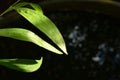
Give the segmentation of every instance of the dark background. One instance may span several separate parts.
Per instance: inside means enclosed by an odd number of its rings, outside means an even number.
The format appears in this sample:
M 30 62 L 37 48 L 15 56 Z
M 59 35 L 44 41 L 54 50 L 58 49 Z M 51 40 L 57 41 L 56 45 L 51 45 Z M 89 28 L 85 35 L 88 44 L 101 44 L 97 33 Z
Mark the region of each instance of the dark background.
M 31 73 L 25 73 L 16 71 L 0 66 L 0 80 L 52 80 L 119 80 L 120 78 L 120 71 L 119 73 L 120 67 L 120 19 L 99 13 L 94 12 L 78 11 L 65 11 L 61 12 L 57 11 L 53 11 L 51 12 L 43 13 L 47 16 L 55 23 L 63 35 L 64 38 L 66 43 L 69 55 L 58 55 L 51 52 L 45 50 L 31 43 L 20 41 L 2 37 L 0 39 L 0 54 L 1 54 L 0 58 L 22 58 L 39 59 L 41 55 L 45 58 L 41 67 L 38 71 Z M 1 27 L 19 27 L 26 28 L 33 31 L 44 38 L 44 39 L 49 40 L 48 38 L 44 37 L 45 36 L 41 33 L 24 19 L 23 18 L 19 20 L 17 20 L 8 25 Z M 7 1 L 3 0 L 0 0 L 0 6 L 1 12 L 8 8 L 9 6 L 15 2 L 15 0 L 11 0 Z M 40 1 L 42 2 L 42 0 L 23 0 L 26 1 L 34 2 L 36 3 Z M 99 60 L 95 59 L 99 58 Z

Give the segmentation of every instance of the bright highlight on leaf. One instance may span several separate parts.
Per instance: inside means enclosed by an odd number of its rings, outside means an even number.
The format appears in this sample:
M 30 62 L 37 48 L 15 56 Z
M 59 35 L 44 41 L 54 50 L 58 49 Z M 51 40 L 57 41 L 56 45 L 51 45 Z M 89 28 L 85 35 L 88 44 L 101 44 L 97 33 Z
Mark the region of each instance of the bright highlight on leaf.
M 30 3 L 29 5 L 35 9 L 32 9 L 19 6 L 21 7 L 19 7 L 13 6 L 14 9 L 21 15 L 26 19 L 37 28 L 49 37 L 62 51 L 67 54 L 66 46 L 63 38 L 57 27 L 56 27 L 54 23 L 43 14 L 41 8 L 38 7 L 38 5 Z M 20 6 L 20 3 L 19 4 Z
M 51 51 L 59 54 L 62 54 L 62 52 L 61 52 L 45 41 L 34 33 L 33 32 L 26 29 L 16 28 L 6 28 L 4 29 L 0 29 L 0 36 L 13 38 L 14 39 L 25 41 L 31 42 L 37 44 L 39 46 Z
M 15 10 L 26 19 L 37 28 L 45 34 L 59 47 L 64 53 L 68 54 L 66 48 L 65 42 L 61 34 L 55 24 L 48 18 L 44 15 L 40 6 L 36 4 L 32 3 L 22 2 L 20 3 L 19 3 L 9 7 L 2 15 L 7 12 L 12 11 L 10 10 Z M 32 7 L 33 8 L 28 8 L 24 6 L 28 5 Z M 53 51 L 54 49 L 51 51 L 56 53 L 57 52 Z M 42 47 L 45 48 L 47 47 Z
M 19 3 L 16 2 L 16 3 L 11 6 L 4 12 L 0 15 L 1 16 L 10 11 L 14 10 L 16 11 L 22 16 L 26 19 L 38 29 L 50 38 L 63 52 L 67 54 L 67 52 L 65 42 L 61 34 L 58 29 L 52 21 L 44 15 L 40 6 L 36 4 L 32 3 L 23 2 Z M 31 31 L 26 29 L 18 28 L 3 28 L 5 29 L 0 29 L 0 36 L 7 37 L 15 39 L 24 41 L 31 42 L 35 44 L 48 50 L 58 54 L 63 54 L 62 52 L 51 45 L 37 35 Z M 40 67 L 42 63 L 42 57 L 41 60 L 37 60 L 21 59 L 0 59 L 0 65 L 2 65 L 12 69 L 24 72 L 31 72 L 35 71 L 40 68 Z M 30 8 L 24 6 L 28 5 L 32 8 Z M 21 0 L 17 0 L 19 1 Z
M 39 59 L 41 60 L 37 60 L 23 59 L 0 59 L 0 65 L 2 65 L 8 68 L 20 71 L 25 72 L 33 72 L 39 69 L 42 63 L 43 58 Z

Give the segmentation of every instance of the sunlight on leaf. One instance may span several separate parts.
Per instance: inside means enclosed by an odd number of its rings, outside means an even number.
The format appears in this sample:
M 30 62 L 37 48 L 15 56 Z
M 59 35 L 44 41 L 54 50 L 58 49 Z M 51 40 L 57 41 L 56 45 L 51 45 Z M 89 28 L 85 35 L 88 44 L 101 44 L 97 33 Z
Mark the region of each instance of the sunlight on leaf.
M 21 15 L 36 27 L 50 38 L 63 52 L 67 54 L 66 46 L 63 38 L 61 34 L 58 29 L 53 22 L 44 15 L 39 13 L 40 8 L 39 8 L 35 5 L 31 3 L 33 8 L 35 8 L 35 10 L 33 9 L 26 8 L 22 7 L 18 7 L 16 8 L 14 7 L 17 12 Z
M 46 49 L 53 52 L 60 54 L 62 54 L 62 52 L 61 52 L 45 41 L 41 38 L 31 31 L 26 29 L 16 28 L 3 28 L 5 29 L 0 29 L 0 36 L 12 38 L 19 40 L 31 42 L 37 44 L 37 45 Z
M 39 69 L 41 66 L 43 59 L 42 57 L 40 60 L 36 60 L 24 59 L 0 59 L 0 65 L 4 66 L 8 68 L 20 71 L 25 72 L 33 72 Z
M 45 34 L 59 47 L 64 53 L 68 54 L 66 48 L 65 42 L 60 32 L 54 23 L 48 18 L 44 15 L 40 6 L 36 4 L 32 3 L 25 2 L 21 2 L 19 3 L 14 5 L 9 8 L 11 9 L 8 9 L 8 11 L 12 9 L 16 10 L 16 11 L 26 19 L 37 28 Z M 24 6 L 28 5 L 32 7 L 33 8 L 28 8 Z M 56 51 L 51 50 L 54 52 Z M 44 48 L 46 48 L 45 46 Z
M 48 18 L 44 15 L 40 6 L 36 4 L 32 3 L 25 2 L 19 3 L 17 3 L 21 0 L 19 0 L 11 6 L 4 12 L 0 15 L 1 16 L 8 12 L 13 11 L 11 10 L 15 10 L 26 19 L 37 28 L 45 34 L 60 48 L 64 53 L 68 54 L 66 48 L 65 42 L 61 34 L 55 24 Z M 3 28 L 5 29 L 0 29 L 0 36 L 7 37 L 15 39 L 24 41 L 31 42 L 35 44 L 48 50 L 58 54 L 63 54 L 63 53 L 48 43 L 31 31 L 26 29 L 18 28 Z M 7 67 L 11 69 L 12 69 L 24 72 L 33 72 L 39 69 L 42 63 L 43 58 L 42 58 L 39 60 L 22 59 L 0 59 L 0 65 Z M 29 4 L 29 9 L 28 7 Z

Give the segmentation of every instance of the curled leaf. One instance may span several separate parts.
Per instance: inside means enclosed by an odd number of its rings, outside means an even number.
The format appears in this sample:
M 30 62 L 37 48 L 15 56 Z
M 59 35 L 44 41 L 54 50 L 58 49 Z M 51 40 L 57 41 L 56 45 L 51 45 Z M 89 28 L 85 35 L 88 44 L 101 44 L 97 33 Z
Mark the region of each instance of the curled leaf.
M 21 2 L 19 3 L 18 3 L 12 6 L 6 11 L 2 14 L 3 16 L 3 14 L 12 10 L 15 10 L 26 19 L 32 24 L 46 35 L 60 48 L 64 53 L 68 54 L 66 48 L 65 42 L 60 32 L 54 23 L 48 18 L 44 15 L 40 6 L 36 4 L 32 3 L 25 2 Z M 25 6 L 28 5 L 32 7 L 33 8 L 29 8 Z
M 8 68 L 20 71 L 25 72 L 33 72 L 39 69 L 41 66 L 43 58 L 39 59 L 41 60 L 37 60 L 23 59 L 0 59 L 0 65 L 4 66 Z

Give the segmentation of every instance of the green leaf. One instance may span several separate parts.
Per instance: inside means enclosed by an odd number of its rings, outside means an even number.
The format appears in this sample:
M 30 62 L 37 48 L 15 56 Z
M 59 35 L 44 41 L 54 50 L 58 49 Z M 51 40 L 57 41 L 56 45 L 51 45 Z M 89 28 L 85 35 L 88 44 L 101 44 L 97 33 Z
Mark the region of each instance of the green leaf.
M 60 54 L 62 54 L 62 52 L 58 50 L 48 43 L 41 38 L 31 31 L 26 29 L 16 28 L 6 28 L 4 29 L 0 29 L 0 36 L 7 37 L 19 40 L 30 42 L 37 44 L 37 45 L 46 49 L 53 52 Z
M 30 3 L 30 4 L 34 9 L 40 13 L 44 14 L 43 13 L 42 8 L 38 5 L 33 3 Z
M 39 9 L 36 5 L 32 4 L 32 6 L 34 9 L 25 8 L 23 7 L 15 8 L 16 11 L 31 23 L 37 28 L 49 37 L 62 51 L 67 54 L 66 46 L 63 38 L 61 34 L 58 29 L 52 21 L 44 15 L 39 13 L 40 7 Z
M 41 60 L 37 60 L 23 59 L 0 59 L 0 65 L 4 66 L 8 68 L 20 71 L 25 72 L 33 72 L 39 69 L 41 66 L 43 58 L 39 59 Z
M 13 9 L 15 10 L 26 19 L 37 28 L 45 34 L 59 47 L 64 53 L 68 54 L 66 48 L 65 42 L 60 32 L 54 23 L 48 18 L 44 15 L 40 6 L 36 4 L 32 3 L 25 2 L 21 2 L 21 3 L 16 4 L 10 7 L 7 12 L 9 12 L 9 10 Z M 33 8 L 28 8 L 24 6 L 29 5 Z
M 38 5 L 34 3 L 22 2 L 19 3 L 15 5 L 12 6 L 15 6 L 11 8 L 15 9 L 25 7 L 25 6 L 30 5 L 32 8 L 40 13 L 43 13 L 42 8 Z

